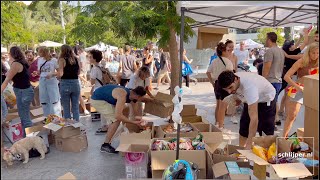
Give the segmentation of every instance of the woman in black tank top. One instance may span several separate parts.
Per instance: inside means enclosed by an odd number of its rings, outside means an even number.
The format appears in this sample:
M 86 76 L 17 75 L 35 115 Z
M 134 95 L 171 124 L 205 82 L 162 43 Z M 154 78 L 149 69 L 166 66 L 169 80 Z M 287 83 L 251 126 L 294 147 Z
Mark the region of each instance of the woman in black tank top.
M 78 76 L 80 72 L 80 68 L 78 60 L 75 55 L 72 49 L 69 45 L 63 45 L 61 48 L 61 53 L 59 59 L 59 68 L 58 77 L 61 77 L 60 86 L 61 103 L 63 108 L 63 117 L 66 119 L 71 119 L 70 101 L 71 101 L 73 118 L 74 120 L 79 121 L 79 106 L 80 86 Z
M 13 89 L 16 96 L 16 100 L 18 112 L 19 116 L 21 120 L 22 128 L 23 132 L 20 133 L 22 134 L 21 138 L 25 137 L 25 133 L 24 129 L 32 126 L 32 122 L 30 116 L 30 105 L 33 99 L 34 95 L 34 93 L 30 83 L 30 78 L 28 70 L 29 66 L 27 62 L 23 53 L 19 47 L 15 46 L 10 49 L 9 59 L 10 58 L 11 63 L 11 67 L 7 74 L 6 78 L 2 84 L 1 87 L 1 93 L 4 93 L 3 92 L 11 80 L 13 81 Z

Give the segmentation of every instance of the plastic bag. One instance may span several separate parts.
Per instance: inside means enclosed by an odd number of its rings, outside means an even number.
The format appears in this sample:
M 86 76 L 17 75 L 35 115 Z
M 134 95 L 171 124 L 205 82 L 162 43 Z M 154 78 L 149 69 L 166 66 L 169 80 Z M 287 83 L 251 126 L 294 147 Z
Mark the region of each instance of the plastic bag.
M 16 97 L 14 93 L 13 88 L 11 84 L 8 84 L 8 85 L 4 91 L 3 94 L 4 99 L 7 104 L 10 108 L 13 108 L 16 104 Z
M 267 150 L 264 148 L 260 146 L 256 145 L 254 146 L 253 146 L 252 150 L 254 154 L 258 156 L 266 161 L 267 161 Z

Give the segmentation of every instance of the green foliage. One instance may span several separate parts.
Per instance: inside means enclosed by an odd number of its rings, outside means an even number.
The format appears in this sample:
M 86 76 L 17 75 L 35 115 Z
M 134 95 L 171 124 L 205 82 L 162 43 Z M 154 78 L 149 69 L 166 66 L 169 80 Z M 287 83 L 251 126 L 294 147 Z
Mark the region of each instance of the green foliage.
M 258 35 L 258 39 L 260 43 L 265 44 L 266 42 L 267 33 L 270 32 L 275 32 L 277 35 L 277 44 L 280 46 L 282 46 L 285 40 L 283 36 L 281 36 L 281 34 L 283 31 L 283 29 L 281 28 L 262 28 L 258 30 L 259 34 Z

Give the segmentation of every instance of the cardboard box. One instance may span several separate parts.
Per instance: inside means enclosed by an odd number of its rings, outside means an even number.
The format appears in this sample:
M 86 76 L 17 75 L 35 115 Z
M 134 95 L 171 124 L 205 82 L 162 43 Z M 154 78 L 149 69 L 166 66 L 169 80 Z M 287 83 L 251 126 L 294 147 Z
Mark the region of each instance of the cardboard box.
M 207 124 L 202 122 L 198 122 L 196 123 L 190 123 L 192 127 L 196 130 L 200 132 L 221 132 L 221 130 L 215 126 L 211 124 Z
M 4 132 L 4 137 L 5 135 L 6 139 L 12 143 L 16 142 L 23 138 L 23 130 L 20 118 L 19 119 L 19 116 L 14 119 L 11 119 L 10 123 L 9 121 L 9 126 L 8 128 L 6 127 L 3 128 Z
M 173 104 L 172 102 L 173 96 L 159 92 L 158 92 L 155 97 L 155 100 L 152 102 L 146 102 L 144 112 L 147 113 L 163 118 L 167 118 L 167 117 L 171 116 L 171 115 L 173 111 Z
M 58 150 L 65 152 L 80 152 L 87 148 L 88 146 L 87 137 L 85 134 L 81 134 L 81 135 L 74 136 L 66 138 L 56 137 L 55 138 L 55 145 Z
M 29 127 L 25 129 L 26 135 L 28 137 L 37 136 L 41 137 L 44 141 L 47 147 L 49 147 L 49 142 L 48 135 L 50 132 L 51 131 L 43 127 L 43 125 L 37 125 L 35 126 Z
M 319 111 L 319 74 L 315 74 L 317 75 L 313 75 L 305 76 L 303 78 L 304 89 L 303 98 L 303 103 L 305 106 L 317 111 Z
M 156 138 L 175 138 L 177 135 L 176 131 L 175 133 L 166 133 L 163 129 L 169 125 L 161 125 L 156 128 Z M 198 135 L 196 134 L 200 133 L 196 130 L 194 129 L 190 132 L 181 132 L 180 130 L 180 137 L 194 137 Z M 170 123 L 170 125 L 174 126 L 174 123 Z M 190 126 L 193 128 L 191 125 Z M 187 124 L 189 124 L 188 122 Z
M 195 116 L 197 111 L 195 105 L 183 105 L 183 109 L 181 113 L 180 114 L 182 117 L 187 116 Z
M 313 109 L 309 107 L 305 107 L 305 111 L 304 126 L 304 137 L 314 137 L 314 141 L 312 141 L 312 138 L 304 138 L 304 141 L 310 145 L 311 147 L 315 146 L 314 147 L 313 151 L 316 157 L 318 157 L 319 151 L 319 111 Z
M 75 123 L 71 125 L 62 127 L 62 126 L 54 124 L 55 123 L 50 123 L 44 126 L 44 127 L 53 131 L 56 138 L 57 137 L 62 138 L 66 138 L 74 136 L 80 135 L 81 133 L 80 127 L 83 127 L 83 124 L 81 123 Z
M 307 168 L 301 163 L 274 164 L 271 164 L 256 155 L 251 151 L 253 150 L 238 150 L 241 154 L 254 163 L 253 171 L 253 175 L 259 179 L 266 179 L 267 174 L 267 170 L 271 179 L 288 178 L 301 178 L 306 177 L 311 175 L 311 174 Z M 290 148 L 291 146 L 291 142 L 282 138 L 277 138 L 277 136 L 264 136 L 260 137 L 256 137 L 252 139 L 255 144 L 265 148 L 269 148 L 272 143 L 277 141 L 278 146 L 277 147 L 277 153 L 287 152 L 291 152 Z
M 304 134 L 304 128 L 298 128 L 297 131 L 297 138 L 298 136 L 300 140 L 303 141 L 305 140 L 303 140 Z
M 193 123 L 202 122 L 202 117 L 200 116 L 195 115 L 193 116 L 182 116 L 182 122 L 185 123 Z
M 128 134 L 121 134 L 120 139 L 120 143 L 122 138 L 123 141 L 127 141 L 123 139 L 130 139 L 135 138 L 140 139 L 140 138 L 144 139 L 148 139 L 151 140 L 154 136 L 155 138 L 155 127 L 153 126 L 153 122 L 148 122 L 146 126 L 150 127 L 151 129 L 151 131 L 149 132 L 142 132 L 142 131 L 138 126 L 133 124 L 129 124 L 129 123 L 125 125 L 128 129 L 130 133 Z
M 176 156 L 176 151 L 174 150 L 167 150 L 165 151 L 151 151 L 151 160 L 152 178 L 162 178 L 162 175 L 164 171 L 168 166 L 173 164 L 175 160 Z M 184 150 L 180 150 L 179 153 L 179 158 L 187 161 L 192 162 L 197 164 L 200 170 L 198 178 L 201 179 L 205 179 L 207 174 L 206 171 L 207 164 L 206 159 L 207 153 L 206 155 L 206 150 L 189 150 L 191 151 Z M 203 133 L 203 141 L 206 143 L 213 143 L 217 141 L 216 137 L 218 132 L 213 132 L 209 133 Z M 168 140 L 173 138 L 161 138 L 159 139 L 164 139 Z M 155 140 L 157 139 L 153 139 L 151 145 Z M 221 132 L 219 134 L 222 136 Z
M 212 167 L 214 175 L 215 178 L 230 179 L 251 179 L 250 174 L 250 166 L 249 162 L 241 162 L 227 161 L 223 161 L 225 162 L 220 162 L 216 164 L 215 163 Z
M 59 177 L 57 180 L 76 180 L 76 177 L 72 174 L 69 172 L 64 175 Z

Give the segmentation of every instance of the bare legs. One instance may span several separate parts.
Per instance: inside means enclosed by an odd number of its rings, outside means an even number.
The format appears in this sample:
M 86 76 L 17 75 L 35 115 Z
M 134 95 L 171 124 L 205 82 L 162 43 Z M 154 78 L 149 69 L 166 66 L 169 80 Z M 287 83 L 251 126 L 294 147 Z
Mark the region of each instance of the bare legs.
M 293 124 L 302 105 L 296 102 L 291 101 L 288 99 L 286 103 L 286 119 L 284 127 L 283 136 L 284 137 L 288 137 L 288 135 Z

